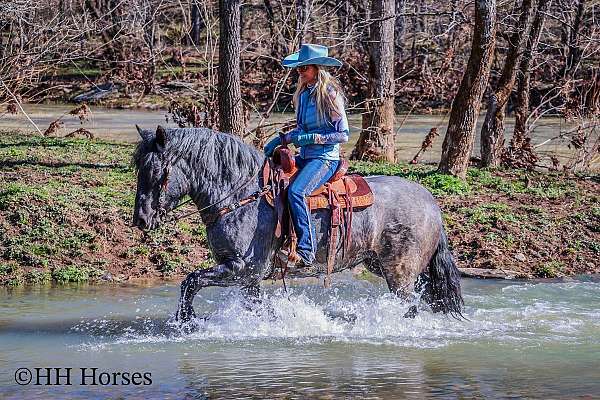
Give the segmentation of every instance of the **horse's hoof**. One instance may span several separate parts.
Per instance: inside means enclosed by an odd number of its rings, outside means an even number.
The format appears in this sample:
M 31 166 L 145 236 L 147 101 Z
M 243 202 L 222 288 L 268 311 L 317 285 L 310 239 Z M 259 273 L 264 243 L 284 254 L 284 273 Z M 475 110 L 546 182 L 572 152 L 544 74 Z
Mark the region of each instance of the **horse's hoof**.
M 413 305 L 412 306 L 411 305 L 406 313 L 405 313 L 403 317 L 406 318 L 415 318 L 418 312 L 417 306 Z

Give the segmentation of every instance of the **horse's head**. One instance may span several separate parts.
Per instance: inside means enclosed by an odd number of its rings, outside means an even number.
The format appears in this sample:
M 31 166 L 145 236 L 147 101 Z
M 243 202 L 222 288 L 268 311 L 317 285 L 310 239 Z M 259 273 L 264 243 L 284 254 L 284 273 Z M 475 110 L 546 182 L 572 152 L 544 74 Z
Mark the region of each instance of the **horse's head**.
M 141 229 L 153 229 L 158 227 L 167 213 L 175 207 L 179 200 L 185 193 L 185 178 L 177 165 L 177 161 L 169 145 L 169 133 L 165 128 L 158 126 L 155 132 L 137 128 L 142 140 L 139 144 L 134 155 L 134 161 L 137 171 L 137 188 L 133 221 L 135 225 Z

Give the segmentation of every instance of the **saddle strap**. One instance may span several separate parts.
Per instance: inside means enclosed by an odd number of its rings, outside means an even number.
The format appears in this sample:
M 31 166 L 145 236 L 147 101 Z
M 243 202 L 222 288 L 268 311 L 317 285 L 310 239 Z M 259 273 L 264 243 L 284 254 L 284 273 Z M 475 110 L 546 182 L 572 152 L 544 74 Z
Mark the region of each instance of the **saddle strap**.
M 276 186 L 274 201 L 275 203 L 275 208 L 277 215 L 277 223 L 275 233 L 276 238 L 280 238 L 282 234 L 282 227 L 284 218 L 285 210 L 285 204 L 286 190 L 289 184 L 289 181 L 283 172 L 280 168 L 275 168 L 273 180 L 275 182 L 274 186 Z
M 327 260 L 327 273 L 324 282 L 324 286 L 327 288 L 331 286 L 331 274 L 333 273 L 338 237 L 338 231 L 341 224 L 342 215 L 341 211 L 339 194 L 336 190 L 332 188 L 330 184 L 326 184 L 328 192 L 329 203 L 331 208 L 331 217 L 329 237 Z
M 348 193 L 350 193 L 348 182 L 348 178 L 344 176 L 343 180 L 345 188 L 345 194 L 344 198 L 346 205 L 344 222 L 345 226 L 345 233 L 343 241 L 343 252 L 344 256 L 346 255 L 351 242 L 351 230 L 353 214 L 353 203 L 352 196 Z
M 298 240 L 297 236 L 292 219 L 291 213 L 287 213 L 289 214 L 289 243 L 288 247 L 289 251 L 288 256 L 288 262 L 294 263 L 294 264 L 298 262 L 300 258 L 297 252 L 297 246 Z

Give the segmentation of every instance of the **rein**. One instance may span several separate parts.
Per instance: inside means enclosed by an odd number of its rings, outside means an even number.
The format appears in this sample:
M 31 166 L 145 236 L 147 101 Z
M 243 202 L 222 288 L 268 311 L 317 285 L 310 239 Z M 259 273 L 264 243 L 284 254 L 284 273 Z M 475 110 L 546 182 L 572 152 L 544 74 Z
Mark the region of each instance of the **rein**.
M 259 190 L 244 198 L 218 209 L 215 214 L 209 214 L 209 220 L 206 225 L 214 223 L 217 219 L 230 212 L 245 205 L 255 201 L 269 193 L 272 185 L 266 184 Z M 193 215 L 198 214 L 216 205 L 233 196 L 235 193 L 244 188 L 253 181 L 264 168 L 264 165 L 251 177 L 241 185 L 231 191 L 225 196 L 209 205 L 178 217 L 167 219 L 164 223 L 170 223 L 175 222 Z M 164 206 L 163 198 L 167 190 L 169 176 L 171 169 L 170 159 L 163 168 L 163 180 L 161 183 L 159 195 L 159 215 L 164 216 L 167 212 Z M 174 207 L 171 211 L 174 211 L 191 202 L 194 200 L 190 198 Z M 268 159 L 264 161 L 267 163 Z

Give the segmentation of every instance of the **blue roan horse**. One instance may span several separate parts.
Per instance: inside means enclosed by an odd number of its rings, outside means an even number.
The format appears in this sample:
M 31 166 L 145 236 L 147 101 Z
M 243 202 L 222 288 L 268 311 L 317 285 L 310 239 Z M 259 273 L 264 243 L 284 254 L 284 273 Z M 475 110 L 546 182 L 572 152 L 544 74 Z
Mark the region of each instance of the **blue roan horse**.
M 177 319 L 184 322 L 195 316 L 192 304 L 196 293 L 203 287 L 240 285 L 251 299 L 259 295 L 259 282 L 274 273 L 273 254 L 282 245 L 275 236 L 276 214 L 264 197 L 215 219 L 215 211 L 224 205 L 243 198 L 259 190 L 259 172 L 264 160 L 262 152 L 244 143 L 236 137 L 204 128 L 184 129 L 165 129 L 159 126 L 155 132 L 138 129 L 142 138 L 133 157 L 138 171 L 134 223 L 142 229 L 154 229 L 185 195 L 189 195 L 199 209 L 201 218 L 207 226 L 207 237 L 216 265 L 190 273 L 182 283 Z M 374 205 L 354 212 L 350 247 L 346 253 L 338 252 L 335 262 L 334 273 L 362 264 L 370 271 L 386 280 L 390 291 L 407 300 L 416 290 L 433 311 L 461 315 L 462 301 L 459 274 L 449 250 L 440 210 L 431 194 L 419 184 L 394 176 L 367 176 L 367 180 L 374 194 Z M 330 210 L 321 210 L 311 216 L 316 227 L 318 245 L 316 270 L 294 272 L 291 277 L 313 276 L 325 271 Z M 413 316 L 417 310 L 414 305 L 406 315 Z M 226 202 L 211 206 L 226 197 Z

